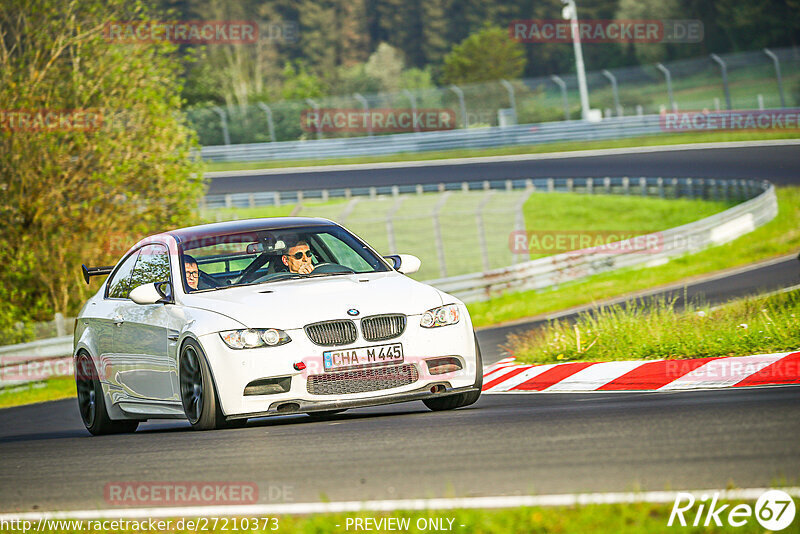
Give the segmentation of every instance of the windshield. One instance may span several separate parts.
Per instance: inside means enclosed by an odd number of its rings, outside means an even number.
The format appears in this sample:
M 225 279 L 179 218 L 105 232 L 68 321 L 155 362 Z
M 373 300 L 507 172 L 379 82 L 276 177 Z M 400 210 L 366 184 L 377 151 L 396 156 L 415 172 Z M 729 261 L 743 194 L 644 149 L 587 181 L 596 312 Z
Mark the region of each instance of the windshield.
M 297 278 L 389 271 L 384 261 L 357 238 L 340 227 L 326 225 L 322 226 L 265 230 L 228 235 L 206 236 L 196 240 L 186 242 L 181 245 L 184 290 L 188 292 L 211 290 Z

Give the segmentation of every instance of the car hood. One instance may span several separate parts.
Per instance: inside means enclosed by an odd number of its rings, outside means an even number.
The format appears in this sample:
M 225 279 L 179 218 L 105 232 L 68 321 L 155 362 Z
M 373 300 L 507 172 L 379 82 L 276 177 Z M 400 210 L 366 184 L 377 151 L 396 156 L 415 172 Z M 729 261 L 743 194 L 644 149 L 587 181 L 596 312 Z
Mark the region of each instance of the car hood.
M 354 309 L 359 311 L 358 317 L 387 313 L 402 313 L 408 315 L 422 314 L 427 310 L 443 304 L 441 293 L 433 287 L 421 283 L 395 272 L 387 272 L 323 277 L 283 281 L 184 295 L 183 305 L 215 312 L 228 316 L 251 328 L 267 328 L 294 329 L 314 322 L 348 317 L 347 310 Z

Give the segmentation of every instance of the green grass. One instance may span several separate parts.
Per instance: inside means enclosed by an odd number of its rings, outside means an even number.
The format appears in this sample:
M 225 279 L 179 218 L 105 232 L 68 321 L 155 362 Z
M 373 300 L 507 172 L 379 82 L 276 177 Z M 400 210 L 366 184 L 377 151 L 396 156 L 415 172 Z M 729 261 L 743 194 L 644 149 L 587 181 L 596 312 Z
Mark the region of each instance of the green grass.
M 57 378 L 52 378 L 45 381 L 30 383 L 18 386 L 0 389 L 0 408 L 4 408 L 35 403 L 62 399 L 76 397 L 76 388 L 74 379 L 71 377 L 61 377 Z
M 726 244 L 707 249 L 697 253 L 676 258 L 663 265 L 645 268 L 632 268 L 600 274 L 586 279 L 550 288 L 546 290 L 508 293 L 483 302 L 472 303 L 468 305 L 475 326 L 486 326 L 557 311 L 604 300 L 633 292 L 690 279 L 702 275 L 800 251 L 800 187 L 777 188 L 779 212 L 775 219 L 754 231 Z
M 567 533 L 645 534 L 675 530 L 686 534 L 733 532 L 746 534 L 764 532 L 753 515 L 748 516 L 746 524 L 740 527 L 727 526 L 727 514 L 736 505 L 742 503 L 753 509 L 755 502 L 719 501 L 718 506 L 729 504 L 719 516 L 722 526 L 696 527 L 691 526 L 701 505 L 697 504 L 684 514 L 688 527 L 680 526 L 676 519 L 672 527 L 667 526 L 673 504 L 652 504 L 648 503 L 591 505 L 568 507 L 522 507 L 506 509 L 479 509 L 408 512 L 408 511 L 313 515 L 309 516 L 277 516 L 277 530 L 270 530 L 275 523 L 267 521 L 268 529 L 240 529 L 245 532 L 273 532 L 314 534 L 356 532 L 392 532 L 385 529 L 357 529 L 355 519 L 371 519 L 377 522 L 383 519 L 408 520 L 408 529 L 393 530 L 397 532 L 421 533 L 449 531 L 458 534 L 501 534 L 518 533 L 522 534 Z M 440 530 L 423 527 L 426 520 L 436 520 L 449 528 Z M 781 533 L 798 533 L 800 521 L 796 520 Z M 234 518 L 217 520 L 219 528 L 225 525 L 231 530 Z M 57 532 L 74 531 L 74 527 L 63 530 L 45 528 L 42 532 Z M 87 521 L 85 530 L 91 531 L 94 521 Z M 121 532 L 134 532 L 130 527 L 117 530 Z M 241 525 L 249 518 L 237 519 L 237 525 Z M 257 518 L 259 527 L 265 522 L 263 518 Z M 706 520 L 706 514 L 702 513 L 700 523 Z M 192 532 L 188 529 L 174 532 Z M 211 518 L 207 525 L 214 524 Z
M 376 163 L 431 160 L 488 156 L 507 156 L 523 154 L 544 154 L 552 152 L 565 152 L 611 148 L 626 148 L 644 146 L 677 145 L 688 143 L 706 143 L 740 141 L 755 141 L 769 139 L 798 139 L 797 131 L 737 131 L 735 132 L 717 132 L 661 134 L 610 140 L 584 141 L 568 141 L 533 145 L 487 148 L 457 149 L 415 153 L 392 154 L 384 156 L 366 156 L 347 158 L 333 158 L 309 160 L 279 160 L 236 162 L 206 162 L 206 172 L 223 171 L 269 169 L 326 165 L 342 165 L 362 163 Z
M 690 302 L 682 311 L 676 311 L 672 302 L 661 299 L 642 299 L 625 306 L 617 305 L 590 313 L 580 313 L 574 322 L 559 320 L 551 322 L 547 327 L 509 338 L 508 348 L 520 362 L 539 364 L 575 361 L 605 361 L 696 358 L 747 355 L 800 350 L 800 290 L 768 296 L 740 299 L 715 308 Z

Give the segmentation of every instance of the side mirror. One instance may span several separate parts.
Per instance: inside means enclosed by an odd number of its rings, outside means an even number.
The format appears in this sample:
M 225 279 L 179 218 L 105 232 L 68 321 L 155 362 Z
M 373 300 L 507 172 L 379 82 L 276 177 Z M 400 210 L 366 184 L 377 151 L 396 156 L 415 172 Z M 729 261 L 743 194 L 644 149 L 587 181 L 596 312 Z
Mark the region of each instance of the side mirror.
M 165 282 L 160 283 L 146 284 L 137 287 L 130 291 L 129 296 L 134 303 L 142 305 L 147 305 L 159 303 L 166 303 L 171 300 L 160 286 L 168 286 L 164 289 L 168 289 L 169 284 Z
M 411 274 L 419 271 L 421 264 L 420 259 L 415 256 L 408 254 L 395 255 L 385 256 L 385 258 L 390 260 L 393 264 L 394 269 L 404 274 Z

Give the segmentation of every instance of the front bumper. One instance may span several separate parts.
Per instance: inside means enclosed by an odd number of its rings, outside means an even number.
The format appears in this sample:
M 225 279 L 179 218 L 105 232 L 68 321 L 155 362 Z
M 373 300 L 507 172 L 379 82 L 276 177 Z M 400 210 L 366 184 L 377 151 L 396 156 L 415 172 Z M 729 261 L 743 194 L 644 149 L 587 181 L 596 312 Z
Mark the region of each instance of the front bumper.
M 415 381 L 398 387 L 337 395 L 313 394 L 308 391 L 307 380 L 310 375 L 331 375 L 323 370 L 322 353 L 332 348 L 314 345 L 301 329 L 286 329 L 293 341 L 281 346 L 238 350 L 229 348 L 216 333 L 198 337 L 207 357 L 223 412 L 229 419 L 286 413 L 300 413 L 376 405 L 414 400 L 469 391 L 474 387 L 478 371 L 472 325 L 465 307 L 461 312 L 462 320 L 457 324 L 428 330 L 419 326 L 419 316 L 409 316 L 406 329 L 401 336 L 387 341 L 371 343 L 360 338 L 353 344 L 335 349 L 399 343 L 403 345 L 404 363 L 415 366 L 418 377 Z M 287 392 L 264 395 L 244 395 L 245 387 L 254 380 L 291 377 L 291 384 Z M 461 362 L 462 368 L 456 371 L 437 375 L 430 375 L 425 359 L 455 355 Z M 299 372 L 293 366 L 301 361 L 306 368 Z M 433 386 L 442 386 L 440 392 L 430 393 Z
M 383 395 L 379 397 L 356 399 L 346 399 L 330 401 L 312 401 L 300 399 L 291 399 L 272 403 L 267 411 L 253 413 L 232 415 L 225 418 L 229 420 L 280 415 L 306 413 L 374 406 L 421 400 L 432 398 L 477 391 L 477 388 L 471 387 L 453 388 L 446 382 L 440 382 L 435 384 L 430 384 L 412 391 Z M 442 388 L 433 393 L 430 389 L 438 386 Z

